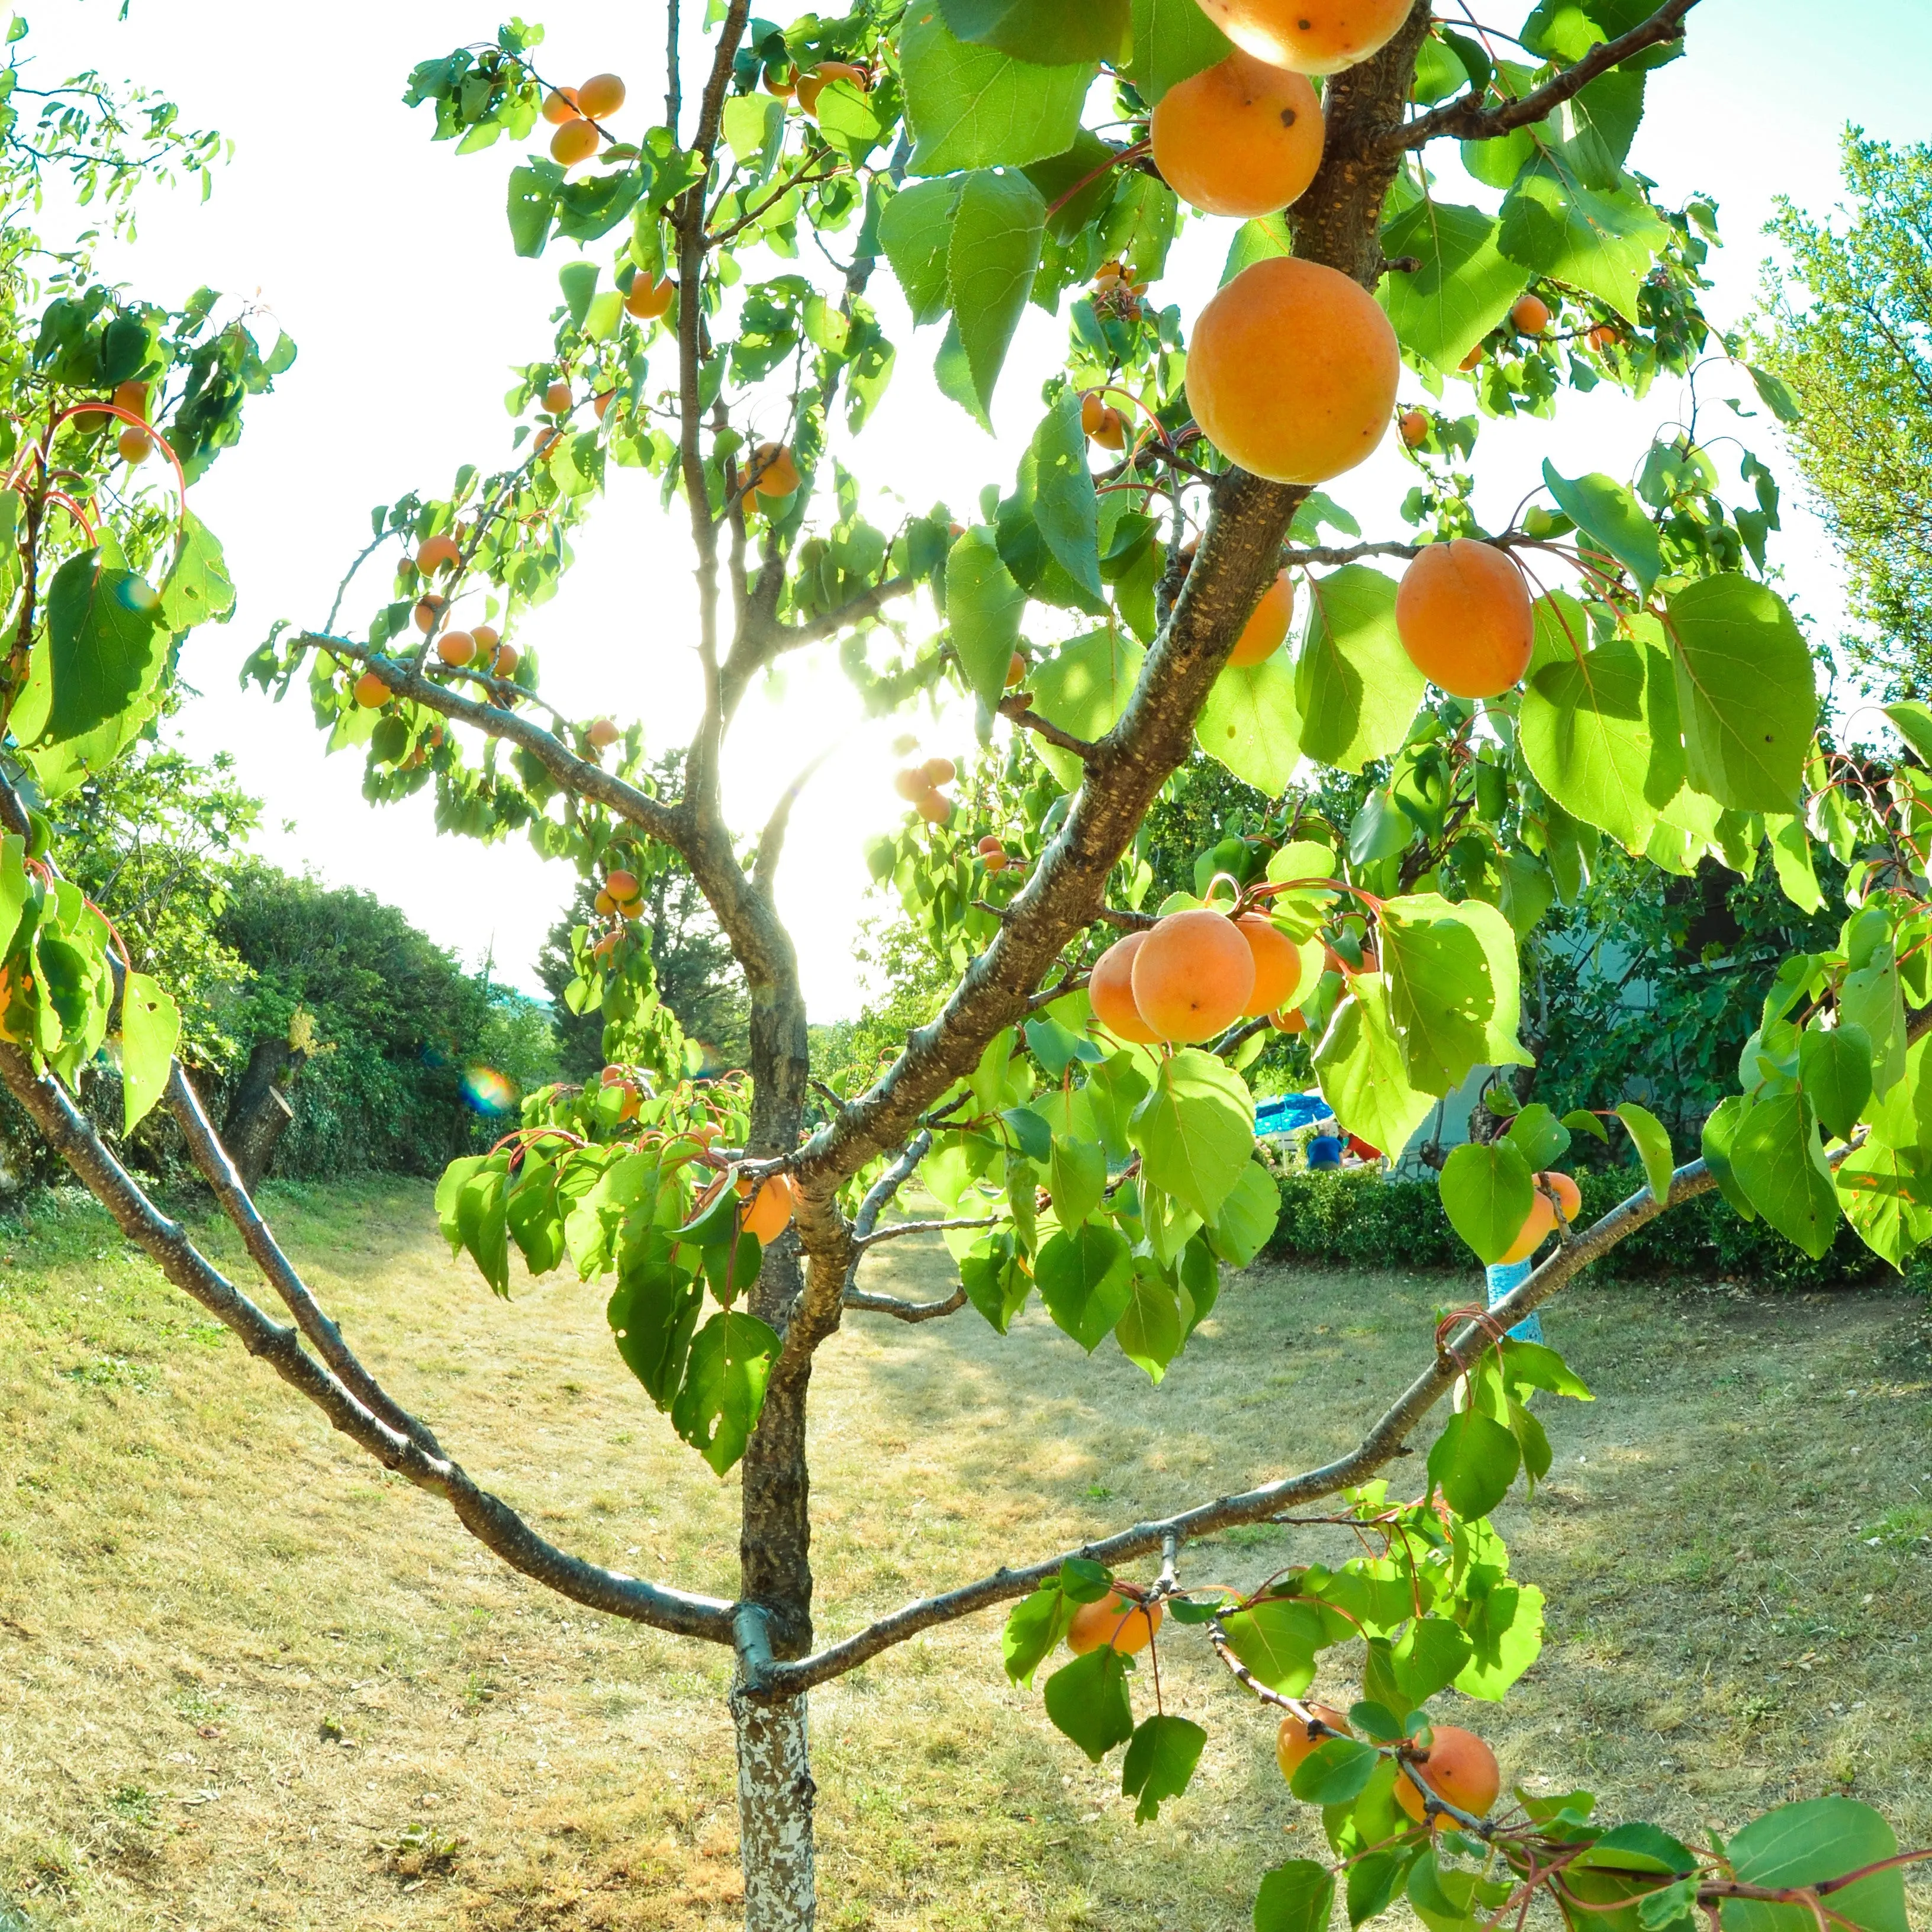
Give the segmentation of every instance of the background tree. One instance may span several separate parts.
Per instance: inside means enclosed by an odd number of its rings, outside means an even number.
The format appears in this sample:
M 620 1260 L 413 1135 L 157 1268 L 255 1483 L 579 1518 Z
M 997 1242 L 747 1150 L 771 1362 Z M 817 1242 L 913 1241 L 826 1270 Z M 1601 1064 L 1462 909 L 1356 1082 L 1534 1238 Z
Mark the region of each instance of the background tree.
M 1932 676 L 1932 146 L 1896 146 L 1867 139 L 1854 128 L 1843 140 L 1844 182 L 1851 202 L 1836 224 L 1782 199 L 1769 231 L 1790 256 L 1789 270 L 1768 274 L 1760 352 L 1765 365 L 1788 386 L 1790 448 L 1845 560 L 1852 614 L 1866 628 L 1852 647 L 1886 695 L 1920 695 Z
M 1095 1761 L 1124 1747 L 1123 1790 L 1152 1818 L 1200 1763 L 1205 1732 L 1163 1707 L 1158 1642 L 1205 1642 L 1243 1695 L 1282 1714 L 1278 1750 L 1293 1792 L 1323 1808 L 1333 1863 L 1293 1858 L 1258 1875 L 1259 1932 L 1317 1932 L 1340 1872 L 1352 1922 L 1407 1898 L 1435 1932 L 1523 1915 L 1549 1892 L 1568 1916 L 1731 1929 L 1829 1920 L 1898 1932 L 1904 1865 L 1880 1814 L 1848 1798 L 1780 1808 L 1694 1852 L 1656 1827 L 1596 1823 L 1586 1793 L 1498 1808 L 1496 1762 L 1442 1718 L 1451 1687 L 1504 1696 L 1540 1642 L 1541 1599 L 1516 1578 L 1490 1514 L 1552 1456 L 1533 1396 L 1587 1394 L 1550 1350 L 1505 1337 L 1587 1263 L 1670 1207 L 1713 1190 L 1820 1253 L 1844 1216 L 1895 1262 L 1932 1232 L 1930 770 L 1905 762 L 1880 778 L 1819 740 L 1810 652 L 1764 579 L 1774 488 L 1754 456 L 1739 505 L 1696 417 L 1672 424 L 1634 487 L 1545 464 L 1544 492 L 1488 530 L 1472 497 L 1486 417 L 1551 414 L 1564 390 L 1684 375 L 1718 344 L 1699 307 L 1712 212 L 1667 208 L 1626 168 L 1648 73 L 1679 51 L 1694 0 L 1540 6 L 1497 46 L 1399 0 L 868 5 L 780 28 L 723 0 L 680 35 L 660 127 L 609 127 L 626 89 L 610 74 L 574 91 L 543 72 L 532 28 L 425 62 L 411 79 L 440 137 L 472 152 L 537 128 L 550 150 L 510 176 L 512 244 L 606 244 L 560 270 L 555 336 L 523 372 L 516 457 L 382 508 L 392 587 L 370 625 L 277 631 L 250 662 L 272 689 L 303 676 L 331 743 L 362 745 L 374 796 L 430 790 L 454 832 L 523 831 L 598 885 L 596 919 L 571 934 L 572 1010 L 602 1012 L 606 1065 L 596 1084 L 539 1092 L 520 1126 L 446 1171 L 437 1210 L 452 1242 L 508 1293 L 511 1255 L 608 1280 L 612 1340 L 674 1430 L 742 1496 L 736 1598 L 601 1569 L 548 1544 L 368 1374 L 258 1216 L 176 1066 L 166 998 L 38 856 L 45 819 L 16 808 L 0 884 L 17 904 L 0 1077 L 130 1238 L 372 1456 L 548 1587 L 594 1609 L 731 1649 L 748 1925 L 808 1926 L 815 1909 L 806 1701 L 814 1689 L 936 1625 L 1004 1604 L 1006 1666 Z M 1360 1444 L 1323 1467 L 1016 1560 L 826 1640 L 811 1564 L 810 1388 L 850 1312 L 912 1321 L 971 1311 L 1002 1331 L 1036 1289 L 1055 1322 L 1089 1352 L 1108 1340 L 1156 1381 L 1206 1314 L 1220 1278 L 1258 1252 L 1276 1200 L 1235 1062 L 1274 1016 L 1298 1013 L 1342 1118 L 1394 1147 L 1477 1066 L 1523 1064 L 1519 947 L 1556 898 L 1574 902 L 1606 842 L 1688 876 L 1712 850 L 1773 853 L 1788 894 L 1816 888 L 1815 837 L 1844 864 L 1845 918 L 1816 949 L 1786 955 L 1690 1163 L 1651 1112 L 1524 1108 L 1445 1163 L 1442 1204 L 1485 1262 L 1558 1246 L 1492 1311 L 1453 1313 Z M 872 704 L 946 688 L 975 705 L 982 751 L 963 776 L 950 758 L 908 766 L 910 812 L 875 859 L 957 976 L 862 1091 L 812 1088 L 810 1037 L 791 941 L 776 910 L 790 801 L 746 837 L 724 814 L 730 730 L 749 685 L 818 646 Z M 686 521 L 696 565 L 704 706 L 674 794 L 656 782 L 637 727 L 562 716 L 518 640 L 520 617 L 559 586 L 608 466 L 641 467 Z M 862 484 L 861 436 L 896 356 L 866 291 L 888 263 L 918 320 L 947 322 L 934 376 L 950 400 L 983 423 L 1022 307 L 1069 310 L 1066 362 L 1008 494 L 991 486 L 966 515 L 879 510 Z M 130 1112 L 163 1095 L 294 1327 L 273 1322 L 152 1207 L 74 1102 L 71 1084 L 118 999 Z M 1304 758 L 1352 802 L 1347 825 L 1273 813 L 1236 870 L 1153 899 L 1148 816 L 1197 742 L 1271 800 Z M 699 1087 L 641 930 L 644 884 L 680 862 L 709 904 L 745 976 L 750 1074 Z M 1318 486 L 1363 461 L 1394 430 L 1417 476 L 1410 535 L 1360 540 Z M 1190 316 L 1150 296 L 1187 202 L 1246 216 L 1222 286 Z M 1238 1593 L 1182 1575 L 1198 1539 L 1238 1524 L 1286 1520 L 1307 1559 Z M 1587 1229 L 1555 1164 L 1577 1135 L 1628 1136 L 1646 1184 Z M 28 710 L 37 662 L 62 690 L 66 618 L 20 634 L 32 646 L 12 717 L 37 778 L 70 766 L 76 719 Z M 865 1256 L 884 1241 L 928 1230 L 959 1264 L 958 1289 L 908 1305 L 863 1286 Z M 20 478 L 32 578 L 62 450 Z M 1422 157 L 1454 139 L 1483 200 L 1446 201 Z M 133 589 L 86 620 L 94 659 L 154 601 Z M 937 1222 L 887 1218 L 915 1173 L 940 1204 Z M 78 377 L 24 374 L 34 420 Z M 1362 1693 L 1346 1712 L 1307 1696 L 1324 1669 Z M 1399 1462 L 1438 1401 L 1454 1399 L 1425 1458 Z M 1932 711 L 1891 716 L 1915 746 L 1932 748 Z M 1405 364 L 1432 406 L 1395 404 Z

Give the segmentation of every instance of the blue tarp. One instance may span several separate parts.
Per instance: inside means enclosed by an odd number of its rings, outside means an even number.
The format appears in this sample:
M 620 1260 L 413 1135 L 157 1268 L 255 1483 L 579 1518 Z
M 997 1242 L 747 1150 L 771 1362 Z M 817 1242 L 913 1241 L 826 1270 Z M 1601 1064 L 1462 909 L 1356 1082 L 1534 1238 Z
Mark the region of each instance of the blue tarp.
M 1330 1109 L 1318 1094 L 1292 1093 L 1286 1095 L 1263 1098 L 1257 1102 L 1255 1130 L 1257 1136 L 1288 1132 L 1328 1116 Z

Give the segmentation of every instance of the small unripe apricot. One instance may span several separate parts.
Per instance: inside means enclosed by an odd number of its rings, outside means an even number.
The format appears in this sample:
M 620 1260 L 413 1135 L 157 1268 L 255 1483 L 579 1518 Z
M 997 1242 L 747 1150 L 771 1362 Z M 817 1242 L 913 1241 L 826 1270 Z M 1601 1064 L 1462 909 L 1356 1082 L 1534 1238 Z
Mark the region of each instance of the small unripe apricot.
M 551 140 L 549 148 L 553 159 L 567 169 L 588 158 L 601 145 L 597 126 L 586 120 L 575 118 L 558 128 Z
M 1510 310 L 1510 320 L 1519 333 L 1539 337 L 1546 330 L 1551 319 L 1551 310 L 1542 300 L 1532 293 L 1526 293 L 1519 298 Z
M 448 608 L 447 600 L 441 596 L 431 595 L 418 599 L 413 609 L 413 618 L 417 628 L 426 634 L 434 633 L 441 622 Z
M 416 569 L 426 577 L 456 566 L 460 560 L 460 548 L 453 535 L 444 533 L 427 538 L 419 548 L 415 559 Z
M 436 648 L 440 661 L 453 668 L 460 668 L 470 663 L 477 656 L 478 646 L 473 634 L 458 628 L 445 632 L 437 640 Z
M 117 439 L 117 448 L 121 456 L 130 466 L 137 465 L 145 461 L 154 448 L 153 437 L 147 430 L 131 424 L 122 428 Z
M 374 670 L 364 672 L 358 680 L 354 688 L 354 695 L 358 704 L 368 708 L 380 708 L 388 702 L 392 694 L 388 685 Z
M 636 319 L 650 320 L 662 315 L 669 309 L 676 286 L 669 277 L 657 280 L 640 272 L 625 298 L 626 311 Z
M 146 382 L 131 380 L 119 383 L 113 393 L 113 400 L 116 406 L 140 417 L 145 421 L 147 416 L 149 386 Z
M 621 734 L 618 728 L 612 719 L 605 717 L 596 719 L 589 728 L 587 734 L 588 740 L 593 748 L 601 750 L 616 742 Z
M 560 379 L 551 382 L 546 388 L 543 400 L 544 408 L 553 414 L 560 415 L 568 412 L 572 406 L 574 400 L 572 386 L 567 380 Z
M 598 74 L 585 81 L 576 92 L 575 103 L 580 114 L 591 119 L 604 119 L 622 108 L 627 94 L 624 82 L 616 74 L 607 73 Z
M 543 119 L 554 125 L 561 125 L 581 118 L 578 101 L 578 90 L 569 88 L 560 88 L 552 91 L 545 98 L 542 109 Z

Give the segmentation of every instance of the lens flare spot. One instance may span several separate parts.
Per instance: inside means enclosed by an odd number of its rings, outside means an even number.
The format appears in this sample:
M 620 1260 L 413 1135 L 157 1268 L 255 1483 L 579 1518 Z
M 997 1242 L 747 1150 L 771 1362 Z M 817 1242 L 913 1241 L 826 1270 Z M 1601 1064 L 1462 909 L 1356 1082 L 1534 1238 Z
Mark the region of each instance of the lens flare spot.
M 515 1110 L 518 1097 L 515 1085 L 501 1072 L 484 1065 L 467 1068 L 460 1084 L 464 1101 L 472 1111 L 489 1118 L 501 1118 Z

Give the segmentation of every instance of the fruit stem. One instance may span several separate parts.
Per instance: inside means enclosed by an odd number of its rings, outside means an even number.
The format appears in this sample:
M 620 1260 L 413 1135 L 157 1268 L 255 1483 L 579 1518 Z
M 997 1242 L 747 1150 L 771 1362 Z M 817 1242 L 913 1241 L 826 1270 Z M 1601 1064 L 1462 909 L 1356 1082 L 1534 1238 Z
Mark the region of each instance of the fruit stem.
M 1150 140 L 1144 138 L 1111 154 L 1106 160 L 1080 178 L 1046 208 L 1046 218 L 1050 219 L 1084 190 L 1116 166 L 1138 158 L 1150 151 Z

